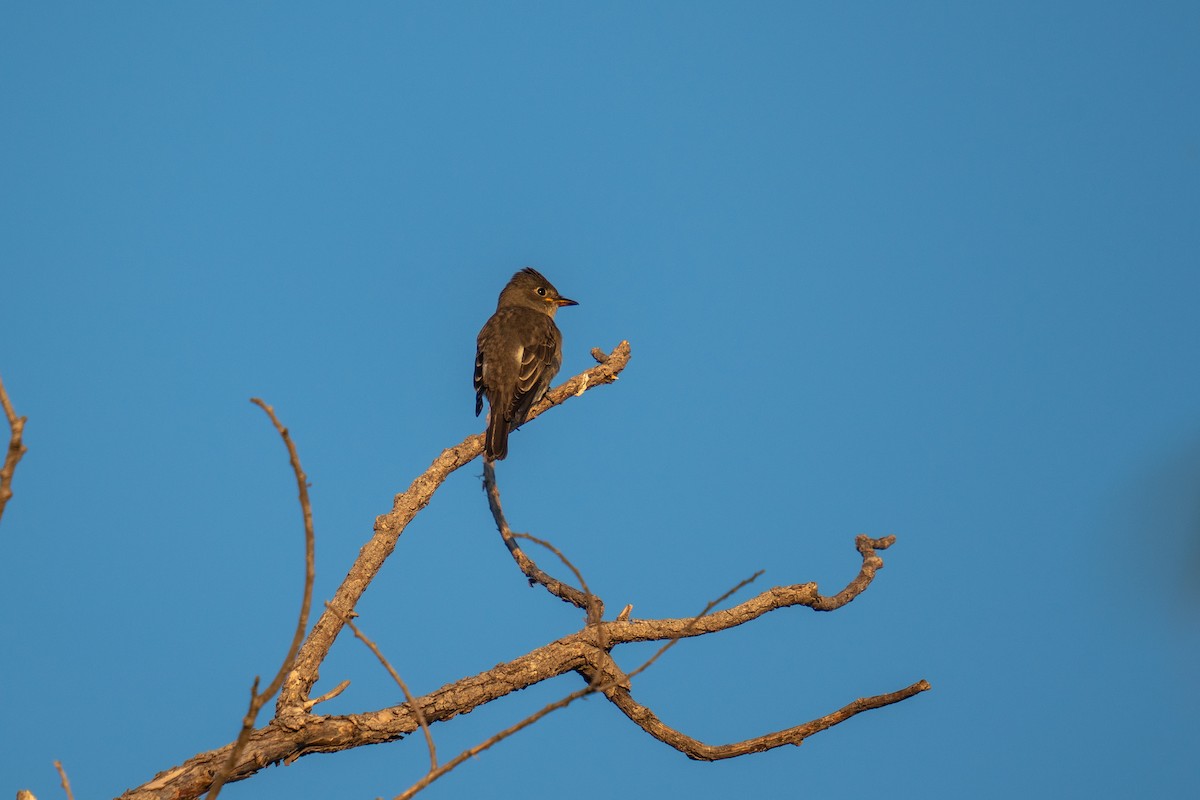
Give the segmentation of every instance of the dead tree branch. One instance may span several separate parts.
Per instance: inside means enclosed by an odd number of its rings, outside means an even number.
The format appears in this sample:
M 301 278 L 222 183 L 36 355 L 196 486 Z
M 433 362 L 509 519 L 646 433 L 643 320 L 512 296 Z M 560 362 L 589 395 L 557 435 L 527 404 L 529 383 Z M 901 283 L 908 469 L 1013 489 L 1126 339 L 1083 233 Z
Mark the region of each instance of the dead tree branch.
M 11 434 L 4 463 L 0 470 L 0 517 L 2 517 L 6 504 L 13 495 L 11 488 L 12 481 L 16 466 L 27 450 L 22 440 L 23 430 L 28 418 L 21 416 L 17 416 L 5 389 L 2 379 L 0 379 L 0 406 L 2 406 L 9 425 Z
M 553 595 L 588 612 L 589 621 L 599 621 L 603 615 L 603 604 L 598 597 L 591 593 L 580 571 L 556 548 L 549 543 L 526 534 L 517 534 L 512 531 L 503 513 L 493 462 L 484 459 L 484 483 L 490 509 L 504 543 L 518 566 L 529 581 L 530 585 L 540 584 Z M 573 573 L 580 584 L 582 591 L 560 581 L 540 569 L 532 559 L 527 556 L 517 542 L 518 537 L 528 538 L 554 552 Z
M 628 679 L 609 655 L 605 654 L 603 667 L 599 673 L 606 678 L 605 696 L 633 722 L 652 736 L 695 760 L 713 761 L 762 752 L 784 745 L 799 745 L 808 737 L 832 727 L 862 712 L 899 702 L 931 688 L 924 679 L 895 692 L 858 699 L 838 710 L 801 725 L 734 743 L 722 745 L 708 745 L 667 726 L 648 708 L 636 702 L 632 697 Z
M 431 726 L 548 679 L 571 672 L 579 673 L 593 688 L 598 674 L 609 688 L 605 695 L 635 722 L 667 744 L 667 726 L 656 728 L 641 706 L 618 691 L 623 679 L 607 651 L 624 643 L 682 639 L 737 627 L 774 610 L 802 605 L 816 611 L 828 610 L 834 599 L 844 605 L 866 589 L 883 563 L 876 551 L 888 548 L 895 537 L 876 540 L 860 536 L 857 544 L 863 562 L 858 573 L 844 589 L 832 596 L 821 595 L 815 583 L 774 587 L 728 609 L 714 611 L 699 618 L 609 621 L 589 626 L 488 671 L 448 684 L 412 702 L 358 714 L 335 716 L 307 715 L 296 720 L 278 718 L 253 732 L 227 780 L 246 779 L 270 763 L 288 763 L 307 755 L 393 741 L 417 731 L 421 727 L 414 710 L 418 706 Z M 792 744 L 863 711 L 903 700 L 929 687 L 923 680 L 895 693 L 866 698 L 806 724 L 745 742 L 711 748 L 676 732 L 681 751 L 698 758 L 727 758 L 721 748 L 742 748 L 751 753 L 782 744 Z M 228 756 L 229 746 L 201 754 L 122 795 L 123 800 L 175 800 L 197 797 L 208 789 L 213 770 Z
M 401 534 L 449 475 L 481 454 L 483 435 L 475 435 L 442 452 L 405 492 L 396 495 L 392 510 L 376 519 L 373 534 L 301 646 L 303 617 L 285 665 L 269 690 L 283 680 L 274 720 L 254 730 L 256 710 L 271 695 L 253 690 L 251 708 L 236 742 L 198 755 L 121 796 L 128 800 L 183 800 L 219 788 L 220 782 L 245 779 L 270 764 L 289 763 L 312 753 L 326 753 L 397 740 L 423 729 L 430 749 L 431 769 L 401 797 L 410 797 L 456 765 L 584 695 L 600 692 L 644 731 L 695 759 L 716 760 L 798 743 L 859 713 L 903 700 L 929 688 L 924 680 L 893 693 L 866 697 L 802 725 L 731 744 L 708 746 L 664 724 L 650 709 L 634 700 L 630 680 L 680 640 L 733 628 L 790 605 L 826 612 L 842 607 L 866 590 L 884 564 L 878 553 L 894 543 L 895 537 L 855 539 L 861 562 L 856 576 L 836 594 L 822 595 L 815 583 L 773 587 L 730 608 L 712 610 L 753 577 L 706 606 L 697 617 L 674 619 L 629 619 L 627 609 L 615 620 L 603 622 L 601 601 L 591 593 L 581 574 L 556 548 L 550 547 L 574 573 L 582 588 L 577 590 L 539 569 L 516 544 L 517 537 L 532 537 L 512 532 L 503 514 L 491 464 L 485 464 L 485 489 L 499 532 L 526 578 L 547 588 L 552 594 L 589 612 L 588 623 L 581 630 L 475 676 L 459 679 L 416 699 L 403 686 L 405 703 L 362 713 L 328 716 L 311 713 L 321 699 L 309 700 L 320 666 L 342 627 L 351 624 L 355 605 L 394 549 Z M 588 684 L 439 766 L 429 728 L 499 698 L 570 671 L 580 675 Z M 587 389 L 615 381 L 631 357 L 628 342 L 623 342 L 610 354 L 593 352 L 600 364 L 552 390 L 533 410 L 529 419 Z M 660 640 L 667 643 L 639 668 L 625 674 L 610 653 L 622 644 Z M 312 596 L 311 522 L 303 474 L 288 435 L 264 404 L 287 443 L 301 489 L 309 546 L 306 607 Z M 334 696 L 346 686 L 345 681 L 323 697 Z
M 71 785 L 64 767 L 59 759 L 53 762 L 55 768 L 59 774 L 63 790 L 68 800 L 75 800 L 72 792 Z
M 355 562 L 325 611 L 314 626 L 298 655 L 294 669 L 288 676 L 277 704 L 277 715 L 284 717 L 304 716 L 304 704 L 319 675 L 319 668 L 342 627 L 341 620 L 351 615 L 359 599 L 394 549 L 399 538 L 413 518 L 430 502 L 434 493 L 453 472 L 473 460 L 482 452 L 484 434 L 476 434 L 441 453 L 424 473 L 415 479 L 406 491 L 396 495 L 391 511 L 376 518 L 373 535 L 361 549 Z M 569 399 L 597 386 L 613 383 L 628 363 L 631 355 L 629 343 L 623 340 L 600 364 L 574 377 L 552 390 L 532 409 L 527 422 Z

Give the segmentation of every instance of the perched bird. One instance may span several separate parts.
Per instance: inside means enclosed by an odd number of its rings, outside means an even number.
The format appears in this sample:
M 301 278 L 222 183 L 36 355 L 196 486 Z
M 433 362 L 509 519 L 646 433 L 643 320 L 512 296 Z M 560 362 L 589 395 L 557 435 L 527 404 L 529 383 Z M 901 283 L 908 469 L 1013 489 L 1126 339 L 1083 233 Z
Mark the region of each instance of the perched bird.
M 484 395 L 488 398 L 489 412 L 484 449 L 485 459 L 500 460 L 506 457 L 508 435 L 525 421 L 532 406 L 544 396 L 562 361 L 562 336 L 553 319 L 559 307 L 577 305 L 576 301 L 562 297 L 551 283 L 533 268 L 525 268 L 515 274 L 499 295 L 497 310 L 478 333 L 474 377 L 476 396 L 475 416 L 481 413 Z

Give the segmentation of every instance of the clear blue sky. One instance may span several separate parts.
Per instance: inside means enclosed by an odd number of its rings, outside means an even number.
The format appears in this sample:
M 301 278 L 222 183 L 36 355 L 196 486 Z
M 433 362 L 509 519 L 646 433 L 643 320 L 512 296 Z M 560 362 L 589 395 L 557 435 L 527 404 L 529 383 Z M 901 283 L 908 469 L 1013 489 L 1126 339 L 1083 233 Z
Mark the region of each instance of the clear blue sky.
M 631 340 L 635 359 L 621 378 L 518 432 L 499 473 L 513 525 L 557 542 L 610 605 L 644 617 L 687 616 L 759 567 L 768 570 L 755 588 L 813 580 L 833 592 L 856 573 L 855 533 L 900 537 L 871 591 L 836 615 L 787 610 L 748 627 L 680 645 L 635 683 L 635 695 L 670 724 L 713 744 L 758 735 L 926 677 L 934 690 L 786 749 L 719 764 L 694 763 L 638 730 L 600 698 L 579 703 L 467 764 L 423 797 L 840 796 L 955 798 L 1170 796 L 1200 781 L 1200 313 L 1200 9 L 1183 3 L 708 4 L 704 3 L 5 4 L 0 19 L 0 373 L 27 425 L 28 450 L 0 529 L 0 793 L 61 797 L 51 762 L 64 761 L 78 797 L 109 797 L 235 735 L 252 675 L 272 673 L 286 647 L 300 593 L 302 542 L 294 485 L 281 442 L 249 397 L 265 397 L 292 430 L 311 481 L 318 540 L 318 602 L 331 594 L 391 499 L 444 448 L 479 430 L 470 383 L 475 336 L 512 271 L 533 264 L 580 304 L 558 315 L 566 340 L 563 378 L 589 366 L 589 348 Z M 526 587 L 496 537 L 474 464 L 454 475 L 410 529 L 360 608 L 361 622 L 418 692 L 491 667 L 578 628 L 577 612 Z M 418 777 L 427 758 L 420 738 L 340 755 L 310 757 L 226 789 L 227 798 L 391 797 Z M 322 709 L 340 714 L 398 703 L 398 691 L 357 641 L 339 639 L 318 688 L 349 678 L 352 688 Z M 569 675 L 436 728 L 440 752 L 452 755 L 581 684 Z

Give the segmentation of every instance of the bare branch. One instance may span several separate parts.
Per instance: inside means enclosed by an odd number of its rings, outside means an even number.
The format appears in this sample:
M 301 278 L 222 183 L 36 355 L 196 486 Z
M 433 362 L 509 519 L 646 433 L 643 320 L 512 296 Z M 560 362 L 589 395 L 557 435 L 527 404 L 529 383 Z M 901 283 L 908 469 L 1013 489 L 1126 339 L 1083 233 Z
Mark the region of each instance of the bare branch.
M 656 641 L 696 636 L 741 625 L 772 611 L 791 606 L 805 606 L 817 611 L 830 611 L 848 604 L 868 587 L 884 563 L 875 551 L 889 548 L 895 541 L 894 535 L 875 540 L 865 536 L 858 536 L 855 544 L 863 559 L 859 573 L 846 587 L 833 596 L 821 596 L 816 583 L 774 587 L 738 605 L 697 618 L 648 620 L 631 619 L 623 622 L 606 622 L 601 626 L 613 644 L 639 641 Z
M 306 715 L 295 726 L 277 720 L 252 732 L 243 755 L 234 766 L 228 780 L 235 781 L 249 777 L 269 764 L 294 762 L 298 758 L 314 753 L 336 752 L 361 746 L 395 741 L 419 729 L 414 708 L 407 703 L 364 713 L 340 716 Z M 585 652 L 593 646 L 576 634 L 551 643 L 504 664 L 444 686 L 416 700 L 430 725 L 467 713 L 478 707 L 553 677 L 575 671 L 587 663 Z M 198 797 L 209 789 L 213 773 L 226 760 L 232 744 L 215 750 L 201 753 L 175 767 L 162 772 L 145 784 L 122 794 L 123 800 L 175 800 Z
M 299 652 L 293 672 L 289 675 L 277 704 L 277 716 L 289 718 L 304 714 L 304 702 L 319 676 L 319 667 L 342 627 L 342 619 L 348 617 L 386 559 L 393 551 L 400 536 L 416 514 L 428 504 L 435 492 L 450 474 L 479 456 L 483 447 L 483 434 L 475 434 L 456 446 L 444 450 L 423 474 L 416 478 L 405 492 L 396 495 L 392 510 L 376 518 L 373 536 L 361 549 L 347 576 L 330 601 L 331 607 L 320 616 Z M 631 355 L 629 343 L 623 340 L 604 362 L 553 389 L 532 409 L 527 422 L 582 391 L 614 382 L 628 363 Z
M 631 696 L 631 679 L 654 663 L 664 652 L 685 637 L 697 634 L 708 611 L 760 575 L 761 570 L 706 606 L 705 610 L 681 627 L 678 620 L 656 621 L 651 625 L 659 626 L 666 622 L 677 633 L 645 663 L 625 676 L 607 651 L 600 654 L 602 664 L 593 666 L 597 671 L 589 675 L 593 683 L 603 677 L 605 696 L 643 730 L 693 759 L 711 761 L 765 751 L 787 744 L 800 745 L 805 738 L 834 726 L 859 713 L 899 702 L 931 688 L 927 681 L 922 680 L 896 692 L 858 699 L 836 711 L 798 726 L 735 743 L 715 746 L 705 744 L 666 725 L 648 708 L 636 702 Z M 890 547 L 895 541 L 894 535 L 877 540 L 859 535 L 855 544 L 864 560 L 858 575 L 839 593 L 831 597 L 820 596 L 814 584 L 772 589 L 725 613 L 722 628 L 741 624 L 769 611 L 789 605 L 806 605 L 814 610 L 827 611 L 844 606 L 865 590 L 884 563 L 874 550 Z
M 500 534 L 513 559 L 532 585 L 538 583 L 553 595 L 588 612 L 589 621 L 599 621 L 603 614 L 603 604 L 589 589 L 581 573 L 559 550 L 549 543 L 526 534 L 515 534 L 511 529 L 503 513 L 493 463 L 484 459 L 484 483 L 490 509 Z M 551 550 L 571 569 L 582 587 L 582 591 L 561 582 L 541 570 L 524 552 L 516 541 L 517 537 L 527 538 Z
M 875 550 L 885 550 L 895 543 L 896 537 L 891 535 L 876 539 L 860 534 L 856 539 L 856 548 L 864 559 L 859 575 L 837 594 L 831 597 L 819 597 L 817 604 L 811 607 L 818 611 L 832 611 L 842 607 L 852 601 L 867 588 L 872 581 L 878 569 L 883 568 L 883 560 L 876 554 Z
M 777 609 L 799 605 L 822 611 L 836 598 L 851 598 L 864 589 L 882 563 L 874 551 L 891 545 L 893 537 L 877 540 L 859 537 L 859 548 L 864 563 L 857 576 L 833 598 L 822 597 L 814 583 L 772 588 L 736 606 L 690 619 L 608 621 L 592 625 L 483 673 L 456 681 L 412 702 L 364 713 L 342 716 L 305 715 L 294 723 L 279 719 L 251 733 L 243 756 L 238 760 L 228 780 L 247 778 L 268 764 L 292 761 L 312 753 L 337 751 L 397 740 L 421 728 L 414 710 L 419 707 L 430 725 L 464 714 L 486 703 L 567 672 L 593 675 L 586 693 L 606 686 L 613 692 L 626 679 L 605 651 L 621 643 L 685 638 L 735 627 Z M 122 795 L 123 800 L 174 800 L 198 796 L 207 790 L 213 772 L 227 758 L 231 745 L 201 754 Z M 803 738 L 860 712 L 905 698 L 902 693 L 868 698 L 803 726 L 791 738 Z M 631 698 L 621 701 L 635 714 L 642 714 Z M 922 681 L 912 693 L 928 688 Z M 620 696 L 609 697 L 616 704 Z
M 423 712 L 404 681 L 372 640 L 365 636 L 357 626 L 349 618 L 343 618 L 343 623 L 349 627 L 357 638 L 365 644 L 377 658 L 400 688 L 417 719 L 426 740 L 431 762 L 430 771 L 436 771 L 438 767 L 436 749 L 428 723 Z M 331 607 L 326 603 L 326 608 Z
M 302 602 L 294 635 L 286 656 L 270 685 L 262 692 L 258 693 L 259 677 L 255 677 L 252 685 L 249 706 L 238 735 L 221 768 L 216 772 L 208 792 L 208 800 L 216 800 L 224 784 L 229 778 L 254 728 L 258 713 L 262 707 L 281 687 L 294 662 L 305 632 L 310 611 L 315 575 L 315 537 L 306 475 L 303 471 L 296 448 L 287 429 L 281 424 L 272 407 L 259 398 L 252 398 L 251 402 L 259 406 L 267 414 L 284 441 L 297 482 L 305 533 L 305 575 Z
M 709 746 L 667 726 L 632 698 L 630 678 L 645 670 L 680 639 L 732 628 L 784 607 L 800 605 L 819 611 L 831 611 L 852 601 L 868 587 L 883 564 L 877 553 L 894 543 L 895 537 L 855 539 L 862 561 L 858 574 L 839 593 L 825 597 L 814 583 L 775 587 L 731 608 L 713 612 L 713 608 L 761 574 L 756 573 L 688 619 L 629 620 L 629 606 L 612 622 L 602 622 L 602 607 L 581 574 L 557 548 L 535 537 L 511 531 L 501 509 L 493 465 L 485 461 L 485 486 L 496 524 L 512 556 L 531 582 L 540 582 L 556 596 L 589 611 L 588 624 L 580 631 L 478 675 L 462 679 L 416 699 L 380 651 L 353 623 L 353 608 L 396 545 L 407 524 L 425 507 L 446 477 L 482 453 L 482 435 L 476 435 L 443 452 L 406 492 L 396 495 L 392 511 L 377 518 L 373 535 L 303 644 L 304 616 L 285 664 L 267 692 L 259 693 L 257 677 L 251 692 L 251 706 L 236 742 L 198 755 L 122 796 L 126 798 L 195 798 L 207 791 L 213 799 L 223 782 L 247 778 L 270 763 L 290 763 L 306 755 L 393 741 L 422 729 L 430 752 L 430 771 L 400 797 L 409 798 L 465 760 L 585 695 L 600 691 L 645 731 L 694 758 L 715 760 L 797 743 L 860 712 L 903 700 L 929 688 L 925 680 L 897 692 L 860 699 L 835 712 L 796 727 L 728 745 Z M 340 716 L 312 715 L 313 706 L 343 691 L 348 681 L 315 700 L 308 699 L 320 666 L 342 627 L 347 625 L 372 650 L 404 692 L 405 703 L 376 711 Z M 481 705 L 572 670 L 585 678 L 589 685 L 553 703 L 439 766 L 430 726 L 463 714 Z M 554 389 L 533 410 L 530 418 L 592 387 L 615 381 L 631 357 L 627 341 L 608 355 L 593 353 L 601 364 Z M 575 575 L 583 590 L 565 585 L 538 569 L 515 542 L 519 536 L 549 547 Z M 311 602 L 312 534 L 305 479 L 289 436 L 268 406 L 255 400 L 271 417 L 288 447 L 301 489 L 309 553 L 304 614 Z M 609 655 L 614 646 L 633 641 L 665 641 L 651 658 L 627 676 Z M 282 680 L 276 716 L 265 728 L 253 729 L 257 712 Z
M 675 639 L 661 648 L 635 671 L 626 675 L 619 670 L 609 654 L 601 632 L 599 647 L 593 648 L 588 658 L 588 667 L 577 670 L 587 681 L 587 686 L 551 703 L 512 726 L 498 733 L 476 746 L 462 753 L 442 768 L 432 771 L 394 800 L 409 800 L 420 791 L 467 759 L 472 757 L 536 722 L 553 711 L 563 708 L 580 698 L 598 692 L 607 693 L 617 689 L 628 689 L 632 677 L 648 668 L 668 649 L 680 640 Z M 694 620 L 706 614 L 714 607 L 763 574 L 761 570 L 750 577 L 740 582 L 718 598 L 709 602 Z M 534 539 L 558 554 L 572 569 L 586 590 L 582 577 L 559 551 L 548 543 Z M 611 669 L 602 668 L 603 664 L 611 664 Z M 489 490 L 495 487 L 492 480 Z M 522 535 L 531 539 L 535 537 Z
M 864 711 L 880 708 L 906 699 L 931 688 L 927 681 L 922 680 L 896 692 L 858 699 L 838 710 L 809 722 L 784 730 L 725 745 L 708 745 L 667 726 L 649 709 L 633 700 L 627 683 L 623 685 L 618 678 L 613 678 L 605 694 L 628 718 L 652 736 L 696 760 L 713 761 L 762 752 L 784 745 L 799 745 L 808 737 L 832 727 Z M 609 655 L 605 654 L 610 670 L 618 669 Z
M 469 758 L 474 756 L 536 722 L 553 711 L 563 708 L 586 695 L 616 688 L 616 684 L 606 683 L 600 669 L 579 669 L 580 674 L 588 681 L 587 686 L 545 706 L 514 725 L 499 732 L 478 745 L 465 751 L 439 769 L 434 769 L 403 793 L 394 800 L 410 800 L 413 796 Z M 707 604 L 700 616 L 762 574 L 760 570 L 750 578 L 742 581 L 719 598 Z M 646 669 L 677 640 L 676 639 L 662 648 L 637 670 L 629 676 L 621 675 L 617 678 L 627 686 L 631 676 Z M 581 575 L 554 546 L 526 534 L 517 534 L 536 541 L 556 553 L 575 573 L 587 592 L 587 587 Z M 489 496 L 495 488 L 494 476 L 488 475 Z M 598 649 L 611 661 L 603 645 Z M 485 473 L 492 464 L 485 460 Z M 507 526 L 506 522 L 501 530 L 502 534 Z
M 2 517 L 6 504 L 13 495 L 11 485 L 16 466 L 27 450 L 22 441 L 22 437 L 27 418 L 22 416 L 18 417 L 7 394 L 2 379 L 0 379 L 0 404 L 3 408 L 11 433 L 9 444 L 3 465 L 0 469 L 0 517 Z
M 74 800 L 73 794 L 68 777 L 65 770 L 60 761 L 56 760 L 52 763 L 59 774 L 62 786 L 68 800 Z

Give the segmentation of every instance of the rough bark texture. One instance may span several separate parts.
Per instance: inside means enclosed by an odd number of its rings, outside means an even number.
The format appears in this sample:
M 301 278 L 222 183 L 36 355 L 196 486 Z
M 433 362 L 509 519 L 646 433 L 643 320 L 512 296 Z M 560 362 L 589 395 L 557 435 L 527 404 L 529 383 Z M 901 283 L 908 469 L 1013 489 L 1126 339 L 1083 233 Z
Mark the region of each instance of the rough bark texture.
M 608 653 L 615 647 L 629 642 L 670 641 L 709 634 L 744 624 L 772 611 L 797 605 L 825 612 L 849 603 L 868 587 L 883 562 L 876 552 L 893 544 L 894 537 L 875 540 L 861 535 L 856 542 L 863 560 L 859 572 L 843 590 L 832 596 L 821 595 L 814 583 L 774 587 L 733 607 L 695 618 L 611 621 L 592 625 L 488 671 L 449 684 L 416 700 L 431 726 L 539 682 L 574 671 L 599 690 L 630 719 L 653 736 L 696 760 L 715 760 L 759 752 L 787 744 L 798 745 L 803 739 L 864 711 L 898 702 L 931 688 L 924 680 L 892 693 L 861 698 L 825 716 L 788 729 L 726 745 L 709 746 L 667 726 L 633 698 L 628 681 Z M 276 719 L 252 733 L 228 781 L 244 779 L 271 763 L 289 763 L 310 753 L 331 752 L 397 740 L 419 729 L 418 721 L 409 703 L 365 713 L 339 716 L 302 715 Z M 130 800 L 194 798 L 205 792 L 230 745 L 201 754 L 121 796 Z

